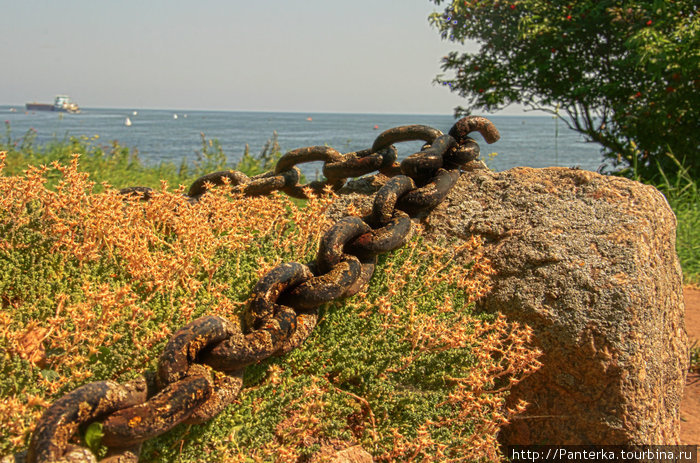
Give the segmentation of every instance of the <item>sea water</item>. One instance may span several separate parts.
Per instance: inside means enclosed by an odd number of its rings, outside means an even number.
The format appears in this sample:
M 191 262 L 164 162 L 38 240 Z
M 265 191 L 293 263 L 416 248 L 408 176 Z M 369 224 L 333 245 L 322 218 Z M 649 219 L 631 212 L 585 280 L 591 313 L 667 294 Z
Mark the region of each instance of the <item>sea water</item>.
M 189 163 L 197 159 L 197 152 L 201 150 L 201 135 L 219 141 L 232 166 L 242 155 L 247 144 L 252 154 L 257 154 L 276 131 L 282 151 L 316 145 L 328 145 L 343 153 L 368 148 L 382 131 L 396 126 L 417 124 L 428 125 L 447 132 L 456 120 L 452 115 L 408 115 L 206 111 L 83 108 L 80 114 L 28 111 L 21 107 L 0 106 L 0 112 L 11 130 L 11 136 L 16 139 L 32 129 L 36 131 L 36 142 L 40 143 L 72 136 L 100 137 L 94 142 L 108 147 L 114 139 L 121 145 L 137 149 L 141 160 L 149 166 L 168 161 L 178 165 L 184 160 Z M 480 145 L 482 158 L 492 170 L 500 171 L 519 166 L 542 167 L 554 166 L 573 167 L 589 170 L 598 170 L 602 163 L 598 145 L 586 142 L 581 136 L 550 116 L 513 116 L 492 115 L 488 116 L 500 131 L 501 140 L 488 146 L 477 132 L 473 136 Z M 398 144 L 400 159 L 420 149 L 421 142 Z M 299 166 L 308 177 L 314 178 L 322 163 Z

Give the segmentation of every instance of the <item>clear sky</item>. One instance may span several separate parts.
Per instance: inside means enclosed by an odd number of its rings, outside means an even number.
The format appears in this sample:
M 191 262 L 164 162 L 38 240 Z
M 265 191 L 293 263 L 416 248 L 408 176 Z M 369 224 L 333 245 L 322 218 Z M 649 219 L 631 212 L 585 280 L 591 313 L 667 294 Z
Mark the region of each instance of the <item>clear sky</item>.
M 461 99 L 444 87 L 431 83 L 440 70 L 440 57 L 462 45 L 440 40 L 439 33 L 428 23 L 428 15 L 438 7 L 427 0 L 262 0 L 0 0 L 0 65 L 0 104 L 22 105 L 28 101 L 51 102 L 56 94 L 67 93 L 82 107 L 100 107 L 376 113 L 451 114 Z M 519 110 L 511 107 L 503 113 L 519 114 Z

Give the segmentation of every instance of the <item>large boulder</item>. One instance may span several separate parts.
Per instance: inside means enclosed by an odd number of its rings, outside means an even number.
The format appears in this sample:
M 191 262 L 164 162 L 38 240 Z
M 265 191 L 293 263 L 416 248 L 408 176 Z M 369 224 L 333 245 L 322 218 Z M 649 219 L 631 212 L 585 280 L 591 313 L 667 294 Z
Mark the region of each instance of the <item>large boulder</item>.
M 564 168 L 517 168 L 496 174 L 476 160 L 458 182 L 444 202 L 422 220 L 427 239 L 452 241 L 455 246 L 476 236 L 483 241 L 483 250 L 495 272 L 491 277 L 492 291 L 476 303 L 479 309 L 507 314 L 510 320 L 528 324 L 534 330 L 537 346 L 543 351 L 542 368 L 514 387 L 509 399 L 514 406 L 521 398 L 529 403 L 528 409 L 501 432 L 501 444 L 679 444 L 680 406 L 688 360 L 688 347 L 685 329 L 681 271 L 675 250 L 676 218 L 662 194 L 655 188 L 622 178 L 605 176 L 588 171 Z M 350 195 L 341 197 L 334 207 L 334 216 L 350 204 L 363 212 L 372 206 L 368 196 L 387 179 L 381 176 L 359 180 L 345 188 Z
M 427 237 L 467 240 L 476 235 L 484 240 L 484 251 L 494 270 L 491 292 L 476 304 L 483 310 L 504 312 L 511 321 L 524 322 L 533 328 L 538 346 L 543 350 L 542 369 L 515 386 L 509 400 L 525 399 L 530 405 L 525 413 L 503 430 L 499 439 L 504 444 L 679 444 L 680 407 L 688 361 L 681 271 L 675 248 L 676 219 L 663 195 L 655 188 L 622 178 L 601 175 L 588 171 L 564 168 L 516 168 L 499 174 L 482 168 L 463 175 L 444 203 L 424 219 Z

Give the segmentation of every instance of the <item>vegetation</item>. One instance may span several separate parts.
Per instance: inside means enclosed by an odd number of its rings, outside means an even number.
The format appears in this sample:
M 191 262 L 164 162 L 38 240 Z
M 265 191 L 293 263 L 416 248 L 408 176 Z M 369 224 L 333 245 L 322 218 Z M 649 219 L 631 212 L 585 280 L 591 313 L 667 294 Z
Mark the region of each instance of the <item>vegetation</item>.
M 685 283 L 695 285 L 700 284 L 700 192 L 699 185 L 700 179 L 692 177 L 687 168 L 682 165 L 670 155 L 670 158 L 676 161 L 676 170 L 671 174 L 667 175 L 662 168 L 658 168 L 660 178 L 654 185 L 665 195 L 677 219 L 677 237 L 676 248 L 683 271 Z M 636 176 L 636 180 L 645 181 L 641 176 Z
M 106 144 L 100 142 L 99 135 L 89 138 L 72 136 L 62 139 L 57 139 L 42 145 L 36 145 L 36 132 L 32 129 L 19 137 L 13 137 L 10 123 L 5 121 L 5 139 L 0 141 L 0 150 L 5 152 L 5 175 L 21 175 L 29 165 L 38 166 L 51 164 L 55 162 L 65 165 L 69 165 L 74 154 L 79 154 L 81 171 L 88 173 L 92 181 L 97 182 L 96 191 L 102 191 L 103 181 L 117 189 L 132 186 L 157 186 L 163 181 L 172 186 L 183 185 L 189 186 L 196 178 L 208 173 L 230 168 L 232 163 L 217 140 L 208 139 L 201 133 L 201 148 L 192 167 L 184 159 L 179 166 L 166 162 L 155 166 L 147 166 L 142 163 L 137 151 L 121 145 L 116 141 Z M 233 168 L 254 175 L 268 171 L 282 154 L 275 134 L 271 137 L 258 155 L 251 154 L 247 145 L 243 154 Z M 46 171 L 49 186 L 54 185 L 61 176 L 55 169 Z
M 432 14 L 431 20 L 444 38 L 462 44 L 471 39 L 481 45 L 477 52 L 451 52 L 443 60 L 442 69 L 453 74 L 438 76 L 437 81 L 466 99 L 466 107 L 456 109 L 459 114 L 478 109 L 493 111 L 514 103 L 560 115 L 561 120 L 590 140 L 601 144 L 603 153 L 616 165 L 632 167 L 648 181 L 659 181 L 659 166 L 665 173 L 677 169 L 674 160 L 667 153 L 674 153 L 683 167 L 695 179 L 700 173 L 700 133 L 697 126 L 700 108 L 700 18 L 695 0 L 662 1 L 658 0 L 585 0 L 573 2 L 538 0 L 432 0 L 439 5 L 446 2 L 445 12 Z
M 208 313 L 238 320 L 253 284 L 269 269 L 282 261 L 309 261 L 315 256 L 319 235 L 330 225 L 323 212 L 333 198 L 315 198 L 300 206 L 283 195 L 247 199 L 225 188 L 215 189 L 196 205 L 189 204 L 173 184 L 187 184 L 188 171 L 167 166 L 144 169 L 133 154 L 115 144 L 107 153 L 89 140 L 71 140 L 41 148 L 25 145 L 26 157 L 41 168 L 22 165 L 21 142 L 0 159 L 0 333 L 0 455 L 24 448 L 36 420 L 50 403 L 82 383 L 106 379 L 125 381 L 156 366 L 158 356 L 170 335 L 186 322 Z M 380 461 L 415 459 L 440 462 L 454 457 L 491 458 L 497 456 L 496 430 L 525 407 L 522 403 L 508 410 L 503 403 L 510 387 L 538 367 L 538 352 L 529 348 L 530 330 L 499 317 L 473 314 L 471 303 L 488 289 L 489 264 L 475 241 L 460 248 L 425 245 L 419 234 L 405 247 L 381 258 L 367 293 L 323 307 L 319 326 L 299 350 L 246 369 L 245 387 L 238 400 L 211 422 L 195 426 L 182 425 L 144 445 L 142 461 L 295 461 L 328 445 L 360 443 Z M 97 184 L 83 168 L 95 170 L 95 176 L 121 188 L 163 174 L 159 195 L 148 202 L 122 198 L 112 186 Z M 199 169 L 218 169 L 221 151 L 216 142 L 205 142 Z M 258 158 L 245 161 L 260 169 L 267 161 Z M 473 256 L 469 267 L 458 264 L 462 255 Z M 65 149 L 83 153 L 64 159 Z M 86 437 L 95 446 L 95 435 Z M 50 155 L 64 162 L 50 162 Z
M 136 185 L 158 186 L 161 180 L 166 180 L 171 186 L 188 181 L 190 177 L 184 162 L 179 168 L 171 164 L 163 164 L 146 168 L 140 160 L 137 151 L 120 145 L 116 141 L 108 144 L 100 143 L 99 136 L 91 137 L 70 137 L 63 139 L 57 139 L 42 145 L 35 144 L 36 132 L 31 129 L 18 138 L 13 137 L 10 124 L 5 121 L 5 138 L 0 145 L 0 151 L 6 152 L 5 175 L 19 175 L 30 165 L 36 166 L 49 165 L 54 161 L 66 166 L 70 164 L 73 154 L 81 154 L 81 170 L 90 174 L 92 180 L 98 182 L 97 189 L 102 189 L 101 182 L 105 182 L 118 188 Z M 57 170 L 50 170 L 46 172 L 49 185 L 53 185 L 61 176 Z
M 308 261 L 315 256 L 319 235 L 329 226 L 323 212 L 332 199 L 320 197 L 302 205 L 280 194 L 267 198 L 244 198 L 219 188 L 194 207 L 183 201 L 180 187 L 206 171 L 225 169 L 228 161 L 217 142 L 204 139 L 195 167 L 164 165 L 145 168 L 135 153 L 114 143 L 107 148 L 98 146 L 96 139 L 68 139 L 36 147 L 31 132 L 0 147 L 8 152 L 0 163 L 0 304 L 0 456 L 25 447 L 34 424 L 45 408 L 63 394 L 84 383 L 105 379 L 125 381 L 155 367 L 161 349 L 174 330 L 205 313 L 238 320 L 253 284 L 268 269 L 282 261 Z M 475 241 L 458 250 L 448 245 L 427 247 L 418 234 L 406 247 L 381 258 L 367 293 L 323 307 L 320 324 L 301 348 L 248 369 L 240 398 L 211 422 L 196 426 L 182 425 L 143 446 L 142 461 L 295 461 L 323 448 L 359 443 L 379 461 L 407 460 L 444 461 L 456 456 L 489 459 L 497 456 L 496 430 L 525 407 L 506 408 L 504 401 L 510 387 L 538 367 L 537 352 L 528 347 L 532 332 L 498 317 L 472 313 L 472 302 L 488 289 L 490 267 Z M 697 185 L 678 162 L 677 173 L 660 185 L 679 219 L 678 250 L 687 280 L 697 282 L 700 214 Z M 105 181 L 121 187 L 137 184 L 156 185 L 163 179 L 158 197 L 147 203 L 122 199 Z M 239 164 L 252 174 L 268 169 L 280 151 L 273 141 L 258 157 L 247 152 Z M 94 436 L 81 436 L 99 449 Z M 696 345 L 691 368 L 698 368 Z M 471 265 L 463 265 L 463 256 L 471 256 Z
M 700 373 L 700 346 L 696 340 L 690 347 L 690 360 L 689 371 L 697 373 Z

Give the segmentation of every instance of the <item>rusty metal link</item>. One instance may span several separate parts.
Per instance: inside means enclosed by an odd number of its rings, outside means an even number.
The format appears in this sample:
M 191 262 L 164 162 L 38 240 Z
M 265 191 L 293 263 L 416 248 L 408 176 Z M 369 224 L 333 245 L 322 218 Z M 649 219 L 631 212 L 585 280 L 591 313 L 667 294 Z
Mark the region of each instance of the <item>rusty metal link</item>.
M 275 168 L 275 174 L 279 174 L 290 169 L 299 163 L 303 163 L 317 161 L 324 161 L 324 164 L 329 163 L 337 163 L 345 160 L 344 156 L 336 150 L 326 146 L 313 146 L 290 151 L 284 154 L 278 161 Z M 331 187 L 332 191 L 337 191 L 344 185 L 346 178 L 338 177 L 329 177 L 324 181 L 313 181 L 306 185 L 298 185 L 286 186 L 281 189 L 290 196 L 302 199 L 309 198 L 304 190 L 310 188 L 313 194 L 318 195 L 322 194 L 327 186 Z
M 440 169 L 432 180 L 426 185 L 420 188 L 415 189 L 403 195 L 399 200 L 396 207 L 412 216 L 428 211 L 435 207 L 445 198 L 449 191 L 459 178 L 460 174 L 458 170 L 450 170 Z
M 313 309 L 303 313 L 291 313 L 290 307 L 285 307 L 281 312 L 282 316 L 286 318 L 286 324 L 289 328 L 285 329 L 280 318 L 274 318 L 259 329 L 246 335 L 239 331 L 230 338 L 220 343 L 202 356 L 202 362 L 219 371 L 228 372 L 234 370 L 234 375 L 238 372 L 242 372 L 245 367 L 277 355 L 284 355 L 300 345 L 311 333 L 316 325 L 318 317 L 317 311 Z M 290 329 L 294 331 L 289 334 Z M 272 331 L 277 331 L 277 335 Z
M 310 321 L 305 313 L 300 327 L 298 321 L 300 316 L 290 307 L 276 303 L 281 293 L 289 287 L 296 286 L 313 278 L 313 274 L 307 266 L 296 263 L 286 263 L 277 266 L 267 273 L 255 286 L 249 299 L 245 315 L 248 332 L 245 336 L 239 326 L 228 338 L 212 346 L 202 357 L 203 362 L 220 371 L 238 370 L 271 356 L 285 347 L 285 343 L 293 342 L 292 338 L 300 330 L 307 331 Z M 314 318 L 312 327 L 316 325 Z
M 149 201 L 153 196 L 153 189 L 149 187 L 136 186 L 132 187 L 123 188 L 119 190 L 118 194 L 128 197 L 136 197 L 144 201 Z
M 237 332 L 236 325 L 222 317 L 216 316 L 203 316 L 189 323 L 176 332 L 167 343 L 159 359 L 156 381 L 158 388 L 162 389 L 175 382 L 189 375 L 191 367 L 199 360 L 198 356 L 203 350 L 232 336 Z M 214 372 L 214 383 L 213 392 L 205 402 L 198 406 L 184 422 L 191 423 L 198 423 L 207 421 L 215 416 L 235 399 L 242 386 L 242 371 L 235 371 L 230 374 Z
M 456 140 L 451 135 L 440 135 L 429 147 L 425 147 L 420 151 L 409 156 L 401 162 L 401 170 L 403 174 L 412 178 L 418 183 L 424 183 L 424 181 L 434 176 L 438 169 L 443 166 L 443 155 L 450 149 L 456 146 Z
M 441 131 L 425 125 L 409 125 L 407 126 L 402 126 L 389 129 L 381 133 L 375 140 L 371 148 L 372 152 L 376 152 L 398 142 L 409 141 L 422 140 L 431 145 L 435 139 L 443 134 Z
M 375 152 L 369 149 L 344 154 L 346 159 L 342 161 L 325 163 L 323 169 L 323 174 L 328 178 L 341 178 L 358 177 L 375 171 L 379 171 L 390 168 L 394 165 L 398 155 L 397 149 L 392 145 Z
M 374 232 L 370 226 L 360 217 L 348 216 L 341 219 L 325 233 L 320 242 L 318 254 L 316 260 L 316 267 L 319 272 L 329 272 L 342 262 L 357 262 L 360 266 L 360 270 L 355 280 L 349 284 L 340 297 L 344 298 L 353 296 L 365 288 L 374 272 L 376 264 L 376 253 L 358 253 L 346 252 L 346 246 L 351 242 L 366 236 L 371 240 Z
M 286 292 L 281 296 L 280 301 L 282 304 L 293 307 L 298 310 L 304 310 L 313 309 L 325 303 L 341 298 L 362 273 L 362 265 L 358 258 L 354 256 L 348 256 L 330 270 L 324 274 L 319 274 L 307 281 Z
M 142 378 L 122 385 L 112 381 L 102 381 L 87 384 L 76 389 L 65 395 L 52 404 L 41 417 L 32 435 L 27 455 L 27 463 L 33 463 L 53 462 L 65 458 L 69 439 L 80 425 L 96 420 L 107 414 L 142 403 L 146 400 L 147 392 L 146 380 Z M 120 442 L 115 442 L 111 447 L 128 447 Z M 74 448 L 70 453 L 77 453 Z
M 487 143 L 488 144 L 492 144 L 500 139 L 500 133 L 492 122 L 485 117 L 477 116 L 466 116 L 455 123 L 448 133 L 453 137 L 454 137 L 459 145 L 466 144 L 469 139 L 468 134 L 475 132 L 479 132 Z
M 360 263 L 360 273 L 356 280 L 351 284 L 349 286 L 342 296 L 343 298 L 347 298 L 353 296 L 358 293 L 365 290 L 368 286 L 370 280 L 374 273 L 377 262 L 377 255 L 372 255 L 370 256 L 357 256 Z
M 198 178 L 190 187 L 188 194 L 192 199 L 197 200 L 207 191 L 206 184 L 210 183 L 214 186 L 220 186 L 228 183 L 230 186 L 236 188 L 244 194 L 248 196 L 258 196 L 271 194 L 272 192 L 284 189 L 286 187 L 292 187 L 298 184 L 301 174 L 298 168 L 294 167 L 277 174 L 271 172 L 267 172 L 250 178 L 241 172 L 233 170 L 216 172 Z
M 390 221 L 382 227 L 363 234 L 348 242 L 345 248 L 347 252 L 360 258 L 365 258 L 392 251 L 404 245 L 410 238 L 412 230 L 412 222 L 410 217 L 404 212 L 397 210 Z
M 157 384 L 159 389 L 163 389 L 168 385 L 177 381 L 188 375 L 190 367 L 195 362 L 200 351 L 209 345 L 217 343 L 226 339 L 233 335 L 235 329 L 232 323 L 224 318 L 217 316 L 204 316 L 192 321 L 181 328 L 171 336 L 159 358 L 157 374 Z
M 218 186 L 228 184 L 233 187 L 248 183 L 250 180 L 248 176 L 241 172 L 233 170 L 226 170 L 207 174 L 195 180 L 190 187 L 187 194 L 191 197 L 199 197 L 207 191 L 206 184 L 211 184 L 214 186 Z
M 397 201 L 399 197 L 415 188 L 415 183 L 410 177 L 403 175 L 399 175 L 392 178 L 384 184 L 376 194 L 374 200 L 372 213 L 366 220 L 372 227 L 378 227 L 386 225 L 393 217 Z
M 212 393 L 206 401 L 195 408 L 191 415 L 182 422 L 186 424 L 197 424 L 204 423 L 215 417 L 220 413 L 237 398 L 243 385 L 243 377 L 244 369 L 227 372 L 212 370 L 211 372 L 213 379 L 213 389 Z
M 464 141 L 445 153 L 443 157 L 443 167 L 448 170 L 453 169 L 457 169 L 468 163 L 477 159 L 480 153 L 479 145 L 472 138 L 466 137 Z
M 238 171 L 221 171 L 202 176 L 192 184 L 186 196 L 195 204 L 206 192 L 207 187 L 228 184 L 248 196 L 265 195 L 280 189 L 292 197 L 306 198 L 306 187 L 316 194 L 323 193 L 327 186 L 336 191 L 349 178 L 377 171 L 391 177 L 375 195 L 372 211 L 366 218 L 346 217 L 336 222 L 322 237 L 316 260 L 307 265 L 288 263 L 276 266 L 258 281 L 252 291 L 241 324 L 216 316 L 204 316 L 185 325 L 170 338 L 159 359 L 157 374 L 121 385 L 108 381 L 85 385 L 60 398 L 44 413 L 32 435 L 27 455 L 27 462 L 85 463 L 95 461 L 95 457 L 86 449 L 70 445 L 68 441 L 80 424 L 103 420 L 103 444 L 110 448 L 105 463 L 137 462 L 141 442 L 166 432 L 180 423 L 202 423 L 214 417 L 235 400 L 241 390 L 244 367 L 273 356 L 285 354 L 301 344 L 312 332 L 318 320 L 317 308 L 322 304 L 354 295 L 366 287 L 374 272 L 378 255 L 402 246 L 412 235 L 412 219 L 439 205 L 459 178 L 461 166 L 479 157 L 479 146 L 468 134 L 478 130 L 489 144 L 500 137 L 492 123 L 484 118 L 471 116 L 458 121 L 446 135 L 436 129 L 421 125 L 401 126 L 382 132 L 369 149 L 343 155 L 329 147 L 316 146 L 290 151 L 280 158 L 274 170 L 251 178 Z M 296 164 L 323 160 L 323 172 L 328 180 L 299 186 L 300 172 Z M 427 144 L 399 164 L 394 143 L 420 139 Z M 120 194 L 148 201 L 156 193 L 146 186 L 120 189 Z
M 285 306 L 280 306 L 279 310 L 271 317 L 264 321 L 260 328 L 245 335 L 239 328 L 230 338 L 217 344 L 210 350 L 203 354 L 201 361 L 217 370 L 224 371 L 239 370 L 273 356 L 283 347 L 283 343 L 291 339 L 297 328 L 297 314 L 292 308 Z
M 191 415 L 211 397 L 214 387 L 214 383 L 210 370 L 201 364 L 194 364 L 190 367 L 188 375 L 176 382 L 169 384 L 161 391 L 147 401 L 128 408 L 123 408 L 113 413 L 103 421 L 103 432 L 102 443 L 110 447 L 124 447 L 134 445 L 162 434 L 188 419 Z
M 272 317 L 279 308 L 276 302 L 282 292 L 288 288 L 295 286 L 309 280 L 314 276 L 310 269 L 305 265 L 294 262 L 279 264 L 268 272 L 258 281 L 253 289 L 250 297 L 245 315 L 246 325 L 248 329 L 260 329 L 261 325 L 263 321 Z
M 412 222 L 408 214 L 396 209 L 396 203 L 401 196 L 415 188 L 415 183 L 411 178 L 404 175 L 399 175 L 386 182 L 375 195 L 372 213 L 363 219 L 364 223 L 368 223 L 372 230 L 345 242 L 345 252 L 356 256 L 361 260 L 366 260 L 379 254 L 389 252 L 405 244 L 412 234 Z
M 322 237 L 319 245 L 319 249 L 316 261 L 319 272 L 326 273 L 342 261 L 352 257 L 342 251 L 346 243 L 359 236 L 370 232 L 371 227 L 358 217 L 352 216 L 347 216 L 337 221 Z
M 243 188 L 243 193 L 248 196 L 257 196 L 268 195 L 275 191 L 282 190 L 288 187 L 292 187 L 298 184 L 301 174 L 298 168 L 294 167 L 277 174 L 273 172 L 268 172 L 252 177 L 249 183 L 245 184 Z

